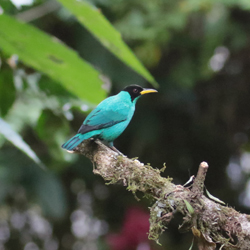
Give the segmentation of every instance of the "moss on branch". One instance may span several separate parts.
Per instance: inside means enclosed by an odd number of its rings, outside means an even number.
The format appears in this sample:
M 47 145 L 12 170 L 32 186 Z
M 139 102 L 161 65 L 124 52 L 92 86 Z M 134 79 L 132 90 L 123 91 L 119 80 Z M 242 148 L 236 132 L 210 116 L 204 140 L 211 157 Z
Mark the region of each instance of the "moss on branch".
M 94 141 L 90 139 L 81 144 L 76 150 L 76 152 L 84 155 L 90 159 L 94 166 L 94 173 L 102 176 L 107 184 L 122 183 L 130 191 L 134 194 L 139 191 L 143 193 L 146 197 L 154 199 L 156 201 L 150 209 L 150 227 L 149 238 L 158 242 L 160 236 L 174 216 L 175 212 L 183 214 L 183 224 L 178 228 L 182 231 L 191 231 L 196 239 L 199 249 L 208 250 L 212 250 L 218 247 L 225 250 L 230 250 L 237 249 L 246 250 L 250 249 L 250 220 L 248 215 L 239 213 L 230 207 L 223 206 L 208 198 L 203 195 L 203 189 L 206 173 L 209 166 L 205 163 L 201 163 L 198 173 L 192 186 L 188 188 L 178 185 L 174 185 L 171 178 L 165 178 L 160 175 L 161 170 L 145 165 L 136 159 L 130 159 L 125 156 L 120 155 L 104 145 L 99 141 Z

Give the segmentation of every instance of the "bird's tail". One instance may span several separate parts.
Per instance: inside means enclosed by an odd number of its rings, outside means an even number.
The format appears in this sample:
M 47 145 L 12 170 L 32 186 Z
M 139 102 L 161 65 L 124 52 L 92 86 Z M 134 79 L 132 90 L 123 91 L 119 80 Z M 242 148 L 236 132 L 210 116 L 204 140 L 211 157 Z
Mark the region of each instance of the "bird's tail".
M 90 138 L 84 134 L 79 134 L 81 133 L 77 134 L 73 137 L 71 138 L 61 146 L 63 148 L 70 151 L 74 150 L 76 146 L 77 147 L 83 140 Z

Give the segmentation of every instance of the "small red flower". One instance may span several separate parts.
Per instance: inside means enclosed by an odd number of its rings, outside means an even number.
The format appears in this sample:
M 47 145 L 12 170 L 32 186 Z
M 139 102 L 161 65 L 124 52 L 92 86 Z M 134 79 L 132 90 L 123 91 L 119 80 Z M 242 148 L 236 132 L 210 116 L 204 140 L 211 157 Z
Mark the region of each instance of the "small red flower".
M 149 230 L 149 213 L 141 208 L 137 207 L 130 207 L 126 212 L 124 217 L 124 221 L 121 232 L 117 234 L 109 234 L 107 237 L 107 241 L 110 246 L 112 250 L 132 250 L 136 249 L 147 250 L 151 250 L 148 242 L 148 236 L 147 234 Z

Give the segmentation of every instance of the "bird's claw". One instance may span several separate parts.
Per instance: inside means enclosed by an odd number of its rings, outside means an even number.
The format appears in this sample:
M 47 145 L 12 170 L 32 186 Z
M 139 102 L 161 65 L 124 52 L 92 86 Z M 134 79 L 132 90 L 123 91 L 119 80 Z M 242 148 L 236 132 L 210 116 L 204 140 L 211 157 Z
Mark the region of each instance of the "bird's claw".
M 110 149 L 111 149 L 120 155 L 124 156 L 125 155 L 113 146 L 111 146 Z

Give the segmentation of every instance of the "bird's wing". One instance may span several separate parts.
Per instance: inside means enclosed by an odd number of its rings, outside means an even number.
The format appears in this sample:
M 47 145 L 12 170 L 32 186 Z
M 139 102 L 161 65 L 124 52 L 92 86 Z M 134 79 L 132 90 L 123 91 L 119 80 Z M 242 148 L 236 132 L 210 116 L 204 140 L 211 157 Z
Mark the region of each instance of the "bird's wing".
M 85 120 L 80 128 L 78 132 L 83 134 L 91 131 L 109 127 L 126 120 L 128 116 L 127 117 L 127 112 L 124 112 L 124 110 L 116 109 L 117 110 L 108 109 L 104 110 L 100 109 L 98 107 L 90 113 Z

